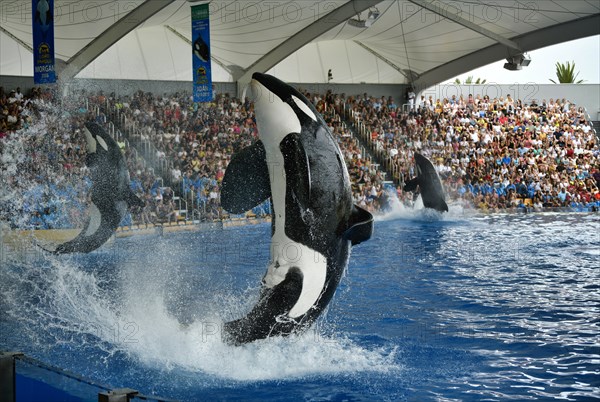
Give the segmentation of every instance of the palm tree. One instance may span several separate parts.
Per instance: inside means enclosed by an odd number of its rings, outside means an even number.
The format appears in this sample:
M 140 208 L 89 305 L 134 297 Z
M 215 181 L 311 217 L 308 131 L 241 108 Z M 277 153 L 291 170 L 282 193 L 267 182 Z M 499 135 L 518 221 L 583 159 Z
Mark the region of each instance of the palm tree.
M 579 73 L 574 75 L 575 64 L 573 60 L 572 65 L 569 61 L 564 64 L 557 62 L 556 65 L 556 75 L 559 83 L 574 83 L 578 84 L 583 82 L 584 80 L 575 81 Z M 557 82 L 552 79 L 550 81 L 556 84 Z
M 468 76 L 464 82 L 464 84 L 468 85 L 473 84 L 479 85 L 483 84 L 488 80 L 484 79 L 478 78 L 477 79 L 474 83 L 473 80 L 473 76 Z M 458 78 L 456 78 L 454 83 L 460 85 L 461 83 L 460 79 Z

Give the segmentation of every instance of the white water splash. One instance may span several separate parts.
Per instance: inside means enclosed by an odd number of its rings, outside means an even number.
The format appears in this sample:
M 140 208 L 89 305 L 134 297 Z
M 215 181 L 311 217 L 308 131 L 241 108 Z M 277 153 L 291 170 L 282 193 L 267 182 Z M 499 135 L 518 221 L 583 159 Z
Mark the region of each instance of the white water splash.
M 197 295 L 192 299 L 195 289 L 181 290 L 190 286 L 184 274 L 178 271 L 178 256 L 183 251 L 176 246 L 164 244 L 153 238 L 146 243 L 152 245 L 152 251 L 143 256 L 137 251 L 104 272 L 93 267 L 80 267 L 77 258 L 46 256 L 43 265 L 39 261 L 0 272 L 0 294 L 6 302 L 11 319 L 20 320 L 28 329 L 23 335 L 32 348 L 52 348 L 68 344 L 76 354 L 100 353 L 107 364 L 113 356 L 125 354 L 142 365 L 151 368 L 204 373 L 217 378 L 239 381 L 281 380 L 333 373 L 354 373 L 364 371 L 387 372 L 398 369 L 396 347 L 370 349 L 359 346 L 342 334 L 325 336 L 319 329 L 312 329 L 299 336 L 276 337 L 237 347 L 222 343 L 221 336 L 222 323 L 250 308 L 254 301 L 245 293 L 234 295 L 220 288 L 203 300 Z M 195 311 L 194 318 L 184 325 L 173 311 L 173 303 Z M 211 287 L 220 279 L 209 276 L 199 278 L 193 287 Z M 110 250 L 106 248 L 88 261 L 98 261 L 114 258 Z
M 475 214 L 475 211 L 466 209 L 458 203 L 448 203 L 449 212 L 441 212 L 428 208 L 424 207 L 421 195 L 416 199 L 412 207 L 407 206 L 402 203 L 394 192 L 390 192 L 390 202 L 391 206 L 390 210 L 382 214 L 375 215 L 375 221 L 409 220 L 424 221 L 459 221 L 463 220 L 468 216 Z

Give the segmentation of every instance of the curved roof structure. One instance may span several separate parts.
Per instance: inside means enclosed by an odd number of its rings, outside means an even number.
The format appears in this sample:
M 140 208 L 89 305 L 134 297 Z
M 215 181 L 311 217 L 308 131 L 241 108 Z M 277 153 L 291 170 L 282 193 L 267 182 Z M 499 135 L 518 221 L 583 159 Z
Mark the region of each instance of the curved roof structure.
M 536 0 L 505 2 L 408 0 L 246 1 L 209 1 L 214 81 L 245 82 L 253 71 L 271 72 L 287 81 L 312 83 L 327 82 L 327 71 L 331 69 L 335 83 L 408 83 L 433 85 L 466 71 L 531 50 L 600 33 L 600 2 L 596 0 L 571 0 L 567 2 Z M 63 66 L 62 77 L 166 80 L 192 80 L 190 44 L 191 30 L 190 6 L 202 1 L 170 0 L 99 0 L 91 1 L 55 0 L 55 37 L 56 57 Z M 3 0 L 0 6 L 0 75 L 32 75 L 31 0 Z

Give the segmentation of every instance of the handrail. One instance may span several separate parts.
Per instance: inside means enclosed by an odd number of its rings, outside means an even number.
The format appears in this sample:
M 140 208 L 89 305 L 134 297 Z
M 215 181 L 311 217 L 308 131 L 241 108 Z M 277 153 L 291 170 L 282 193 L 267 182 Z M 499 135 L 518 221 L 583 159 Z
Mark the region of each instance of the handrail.
M 584 111 L 584 115 L 587 121 L 590 123 L 591 127 L 592 130 L 598 140 L 600 141 L 600 133 L 596 131 L 596 130 L 593 123 L 594 121 L 589 113 L 587 109 L 587 107 L 583 106 Z
M 396 166 L 392 161 L 390 157 L 386 154 L 385 149 L 379 149 L 376 144 L 371 141 L 370 133 L 366 126 L 355 113 L 345 102 L 343 108 L 344 121 L 342 121 L 346 128 L 350 130 L 354 137 L 358 139 L 361 146 L 361 151 L 363 158 L 369 162 L 369 166 L 372 174 L 380 167 L 386 176 L 386 177 L 391 176 L 392 181 L 397 185 L 399 183 L 393 171 Z M 346 121 L 350 122 L 354 128 L 354 129 L 347 124 Z M 334 113 L 337 113 L 334 108 Z M 380 165 L 378 167 L 373 165 Z
M 114 124 L 111 120 L 107 122 L 108 130 L 108 134 L 117 142 L 121 142 L 125 143 L 126 148 L 131 150 L 134 155 L 136 162 L 140 161 L 145 169 L 147 166 L 146 160 L 140 156 L 136 149 L 132 147 L 128 139 L 124 137 L 120 130 L 116 129 Z M 100 107 L 95 105 L 94 112 L 95 117 L 99 116 L 100 112 Z M 87 98 L 86 103 L 87 105 Z
M 51 372 L 67 379 L 82 383 L 100 390 L 96 396 L 99 401 L 115 402 L 118 401 L 129 401 L 133 399 L 150 400 L 161 402 L 175 402 L 175 400 L 154 396 L 144 395 L 132 389 L 116 389 L 109 386 L 84 377 L 72 372 L 47 363 L 22 353 L 8 352 L 0 351 L 0 361 L 4 362 L 0 366 L 0 378 L 7 380 L 15 385 L 16 376 L 17 372 L 15 362 L 19 361 L 42 369 Z M 0 390 L 0 399 L 8 401 L 14 401 L 18 399 L 17 390 L 13 385 L 12 389 L 4 389 Z M 43 380 L 38 379 L 38 381 L 43 382 Z M 52 384 L 55 388 L 57 384 Z

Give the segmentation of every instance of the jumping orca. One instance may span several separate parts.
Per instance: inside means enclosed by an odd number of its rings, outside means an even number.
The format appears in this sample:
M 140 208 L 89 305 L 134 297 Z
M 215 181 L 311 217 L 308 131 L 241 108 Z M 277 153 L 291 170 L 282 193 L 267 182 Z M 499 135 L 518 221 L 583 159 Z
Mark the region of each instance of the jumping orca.
M 353 205 L 349 175 L 341 152 L 327 125 L 311 103 L 298 91 L 276 78 L 265 74 L 254 73 L 251 86 L 260 141 L 234 156 L 227 169 L 223 181 L 221 197 L 222 206 L 229 212 L 241 214 L 271 197 L 272 207 L 271 260 L 264 277 L 258 303 L 245 317 L 224 324 L 224 341 L 238 345 L 277 335 L 285 336 L 305 330 L 314 322 L 332 298 L 348 263 L 351 246 L 370 239 L 373 228 L 373 216 L 368 212 Z
M 88 253 L 102 246 L 114 233 L 130 207 L 135 206 L 143 207 L 144 203 L 129 188 L 130 180 L 126 162 L 118 145 L 105 131 L 101 126 L 93 122 L 87 122 L 83 130 L 85 135 L 87 146 L 86 164 L 89 169 L 92 183 L 91 196 L 90 216 L 83 229 L 75 239 L 58 245 L 55 249 L 50 249 L 47 245 L 43 247 L 48 251 L 59 254 L 79 252 Z
M 209 53 L 209 48 L 205 41 L 203 40 L 201 36 L 198 36 L 198 37 L 194 43 L 193 48 L 194 54 L 204 62 L 208 61 L 210 56 Z
M 416 187 L 419 186 L 420 191 L 424 206 L 427 208 L 431 208 L 441 212 L 448 212 L 448 207 L 445 201 L 445 193 L 440 178 L 431 161 L 415 151 L 414 156 L 416 164 L 417 177 L 407 181 L 403 189 L 405 191 L 415 191 Z

